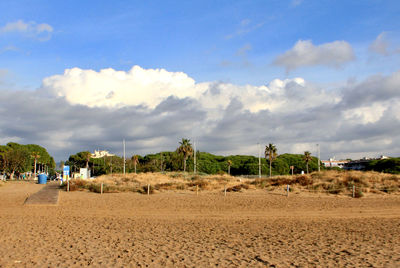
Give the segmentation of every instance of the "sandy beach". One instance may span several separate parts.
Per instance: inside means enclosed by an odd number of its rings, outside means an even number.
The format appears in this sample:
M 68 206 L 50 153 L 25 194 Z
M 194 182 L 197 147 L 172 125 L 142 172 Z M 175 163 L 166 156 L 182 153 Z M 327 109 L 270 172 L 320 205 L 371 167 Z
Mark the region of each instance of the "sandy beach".
M 165 192 L 148 196 L 135 193 L 114 193 L 100 194 L 83 191 L 68 192 L 60 191 L 58 205 L 24 205 L 26 198 L 41 189 L 43 185 L 26 182 L 13 182 L 0 186 L 0 267 L 72 267 L 83 266 L 106 267 L 273 267 L 400 267 L 400 195 L 369 195 L 359 199 L 353 199 L 349 197 L 319 194 L 293 194 L 288 198 L 282 194 L 256 190 L 251 190 L 240 193 L 230 193 L 225 197 L 221 192 L 201 192 L 198 196 L 192 192 Z

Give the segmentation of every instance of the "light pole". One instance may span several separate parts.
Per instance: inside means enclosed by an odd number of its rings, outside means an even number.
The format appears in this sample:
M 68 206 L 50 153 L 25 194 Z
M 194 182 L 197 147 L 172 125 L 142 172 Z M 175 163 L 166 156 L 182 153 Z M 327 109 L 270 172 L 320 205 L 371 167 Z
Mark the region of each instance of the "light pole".
M 126 163 L 125 156 L 125 139 L 123 139 L 123 159 L 124 163 L 123 168 L 123 173 L 125 176 L 125 161 Z
M 259 165 L 258 163 L 259 167 L 259 178 L 261 178 L 261 147 L 260 143 L 258 143 L 259 151 Z
M 196 143 L 194 140 L 194 174 L 196 174 L 197 170 L 196 154 Z
M 320 148 L 319 144 L 317 144 L 317 148 L 318 158 L 318 172 L 320 172 Z

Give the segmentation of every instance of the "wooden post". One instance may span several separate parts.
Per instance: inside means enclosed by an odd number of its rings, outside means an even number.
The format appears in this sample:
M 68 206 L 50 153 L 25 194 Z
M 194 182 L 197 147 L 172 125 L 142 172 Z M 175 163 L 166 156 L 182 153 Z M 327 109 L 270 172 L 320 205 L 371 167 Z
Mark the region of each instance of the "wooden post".
M 353 185 L 352 193 L 352 197 L 355 198 L 355 185 Z
M 226 196 L 227 192 L 226 185 L 224 185 L 224 196 Z
M 148 184 L 147 191 L 148 196 L 150 193 L 150 184 Z
M 290 186 L 288 184 L 287 187 L 287 197 L 289 197 Z
M 101 184 L 101 194 L 103 194 L 103 181 Z
M 70 189 L 69 184 L 69 178 L 67 178 L 67 191 L 68 193 Z
M 196 195 L 198 195 L 198 185 L 196 185 Z

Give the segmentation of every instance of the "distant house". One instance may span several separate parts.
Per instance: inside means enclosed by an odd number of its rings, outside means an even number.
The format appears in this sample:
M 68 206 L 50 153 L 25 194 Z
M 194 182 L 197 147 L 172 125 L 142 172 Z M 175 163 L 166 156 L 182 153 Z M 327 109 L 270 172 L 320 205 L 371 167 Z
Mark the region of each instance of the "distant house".
M 114 156 L 116 155 L 112 154 L 105 150 L 95 150 L 91 157 L 94 158 L 101 158 L 107 156 Z
M 349 162 L 348 160 L 336 160 L 333 158 L 328 159 L 330 160 L 323 160 L 321 161 L 325 167 L 333 167 L 344 168 L 345 164 Z

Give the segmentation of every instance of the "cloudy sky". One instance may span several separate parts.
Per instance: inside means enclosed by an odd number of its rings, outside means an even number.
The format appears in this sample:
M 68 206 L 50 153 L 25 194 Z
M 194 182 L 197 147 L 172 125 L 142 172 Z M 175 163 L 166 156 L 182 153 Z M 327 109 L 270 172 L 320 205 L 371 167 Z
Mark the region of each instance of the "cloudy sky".
M 41 144 L 58 160 L 66 160 L 70 154 L 85 150 L 104 149 L 122 155 L 122 139 L 126 140 L 128 155 L 143 154 L 176 149 L 181 138 L 185 137 L 196 141 L 199 150 L 223 155 L 236 154 L 258 155 L 258 144 L 275 143 L 279 153 L 302 153 L 307 150 L 315 154 L 319 143 L 322 158 L 346 158 L 373 157 L 381 155 L 400 156 L 400 2 L 396 0 L 334 1 L 323 0 L 197 1 L 0 1 L 0 144 L 11 142 Z

